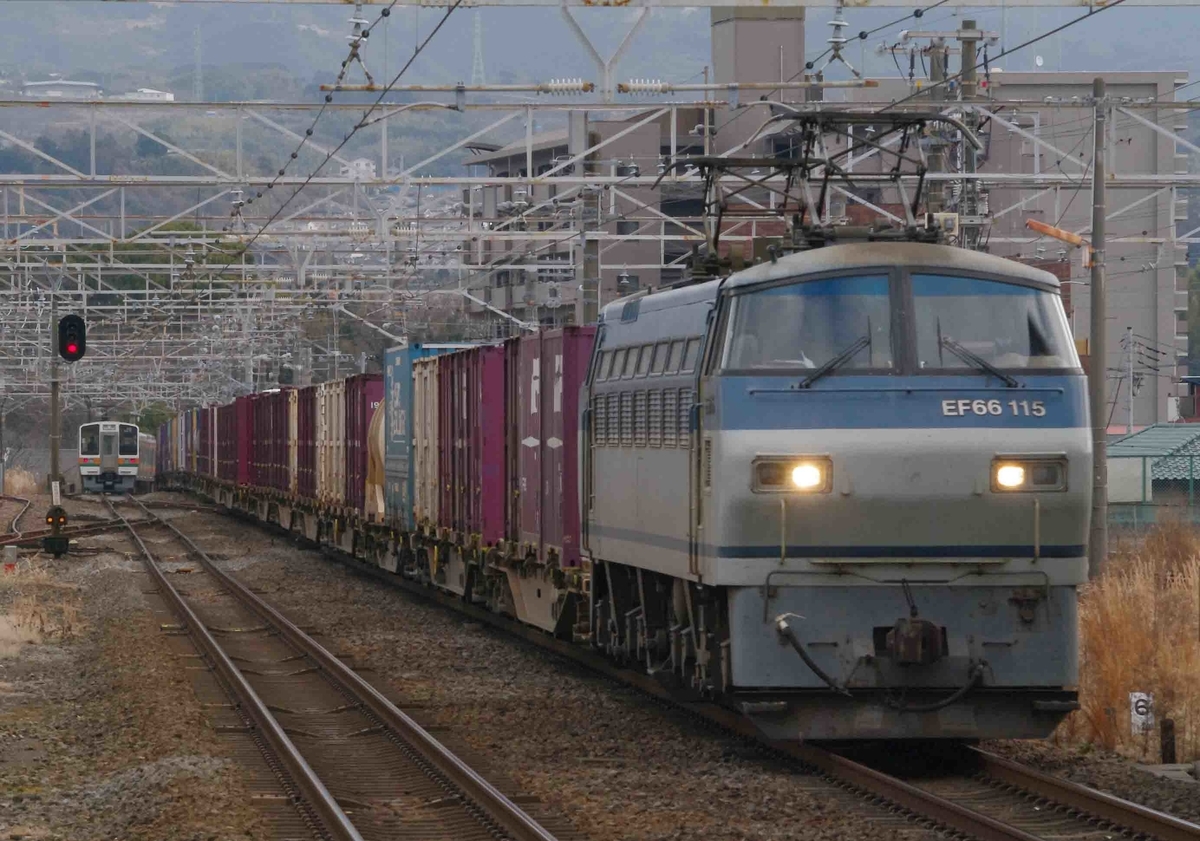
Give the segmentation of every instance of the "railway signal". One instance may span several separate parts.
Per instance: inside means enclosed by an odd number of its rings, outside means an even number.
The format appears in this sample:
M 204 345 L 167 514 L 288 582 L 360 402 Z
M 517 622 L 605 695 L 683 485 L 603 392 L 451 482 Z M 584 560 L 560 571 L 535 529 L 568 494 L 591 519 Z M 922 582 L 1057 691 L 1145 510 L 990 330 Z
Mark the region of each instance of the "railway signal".
M 61 534 L 61 530 L 67 525 L 67 516 L 65 511 L 61 506 L 55 505 L 50 508 L 46 515 L 46 522 L 51 530 L 51 534 L 43 538 L 42 542 L 43 550 L 57 558 L 66 553 L 69 547 L 69 538 Z
M 68 314 L 59 321 L 58 332 L 59 355 L 67 362 L 76 362 L 83 358 L 86 352 L 86 324 L 82 317 L 74 314 Z

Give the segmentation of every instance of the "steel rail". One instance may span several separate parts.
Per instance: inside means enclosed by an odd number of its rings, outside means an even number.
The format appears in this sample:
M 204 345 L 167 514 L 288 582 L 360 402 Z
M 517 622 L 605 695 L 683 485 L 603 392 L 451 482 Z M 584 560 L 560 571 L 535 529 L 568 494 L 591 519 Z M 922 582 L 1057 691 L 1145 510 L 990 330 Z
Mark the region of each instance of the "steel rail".
M 164 525 L 200 560 L 206 571 L 213 575 L 232 595 L 280 632 L 286 640 L 317 663 L 327 675 L 368 708 L 392 732 L 417 751 L 451 782 L 458 787 L 498 825 L 516 841 L 557 841 L 556 837 L 520 807 L 464 762 L 377 690 L 306 633 L 214 563 L 211 558 L 171 522 L 157 517 L 139 500 L 132 500 L 148 515 Z
M 22 537 L 22 533 L 18 527 L 19 522 L 31 506 L 32 500 L 16 496 L 5 494 L 0 494 L 0 498 L 25 503 L 21 509 L 12 519 L 8 530 L 10 535 L 14 535 L 18 538 Z
M 261 735 L 278 757 L 310 806 L 319 817 L 330 836 L 340 841 L 363 841 L 362 836 L 271 713 L 261 698 L 158 566 L 153 555 L 138 534 L 133 524 L 117 511 L 109 499 L 103 501 L 115 517 L 121 520 L 141 551 L 146 568 L 174 611 L 181 619 L 210 662 L 235 695 L 241 708 L 251 719 Z
M 1006 758 L 971 746 L 972 753 L 982 764 L 982 771 L 985 775 L 1045 798 L 1060 806 L 1080 811 L 1140 834 L 1164 841 L 1198 841 L 1200 837 L 1200 826 L 1144 806 L 1022 765 Z
M 74 525 L 60 529 L 59 534 L 71 537 L 87 536 L 125 527 L 123 523 L 118 520 L 111 520 L 105 522 Z M 23 545 L 54 533 L 52 528 L 41 528 L 25 532 L 21 532 L 0 536 L 0 546 L 15 545 Z
M 585 667 L 752 740 L 815 769 L 835 781 L 871 793 L 907 811 L 979 841 L 1045 841 L 1038 836 L 841 755 L 809 743 L 776 741 L 765 738 L 748 719 L 716 703 L 681 700 L 654 677 L 625 669 L 591 651 L 520 624 L 446 594 L 351 557 L 331 547 L 318 545 L 319 550 L 351 568 L 524 640 Z M 1200 841 L 1200 826 L 1079 786 L 1050 778 L 1060 788 L 1043 796 L 1125 828 L 1137 830 L 1163 841 Z M 1006 772 L 1014 776 L 1013 786 L 1038 792 L 1024 768 L 1009 762 L 1019 770 Z M 280 527 L 259 522 L 242 513 L 228 511 L 236 517 L 276 530 Z M 1001 762 L 988 767 L 988 773 L 1000 777 L 1002 758 L 996 757 Z

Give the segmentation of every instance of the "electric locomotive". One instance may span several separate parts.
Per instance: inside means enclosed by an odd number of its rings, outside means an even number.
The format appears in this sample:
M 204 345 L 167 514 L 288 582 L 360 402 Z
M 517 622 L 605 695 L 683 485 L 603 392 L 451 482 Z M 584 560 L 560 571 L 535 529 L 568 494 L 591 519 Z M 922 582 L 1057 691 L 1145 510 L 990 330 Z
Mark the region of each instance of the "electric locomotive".
M 1085 380 L 1063 310 L 1058 281 L 1046 272 L 992 255 L 926 243 L 858 243 L 800 252 L 712 281 L 620 300 L 604 308 L 586 391 L 582 481 L 585 554 L 591 558 L 590 628 L 594 645 L 661 676 L 733 703 L 770 736 L 789 739 L 1045 737 L 1077 703 L 1077 587 L 1085 581 L 1092 461 Z

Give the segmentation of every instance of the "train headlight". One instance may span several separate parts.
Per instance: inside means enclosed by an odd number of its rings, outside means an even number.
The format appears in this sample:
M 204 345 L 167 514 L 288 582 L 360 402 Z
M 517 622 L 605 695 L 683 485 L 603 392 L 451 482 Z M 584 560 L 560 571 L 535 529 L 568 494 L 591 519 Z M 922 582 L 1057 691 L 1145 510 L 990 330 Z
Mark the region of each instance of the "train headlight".
M 1019 488 L 1025 484 L 1026 480 L 1026 472 L 1025 467 L 1019 464 L 1002 464 L 997 466 L 995 473 L 996 484 L 1002 488 L 1009 489 L 1014 489 Z
M 831 490 L 832 480 L 832 463 L 828 457 L 781 456 L 779 457 L 761 457 L 755 460 L 753 467 L 752 488 L 755 492 L 766 493 L 826 493 Z
M 998 492 L 1043 492 L 1066 491 L 1067 464 L 1065 456 L 1000 456 L 992 462 L 992 490 Z
M 824 475 L 820 465 L 812 462 L 804 462 L 795 466 L 791 472 L 791 479 L 794 486 L 799 489 L 807 491 L 816 489 L 824 484 Z

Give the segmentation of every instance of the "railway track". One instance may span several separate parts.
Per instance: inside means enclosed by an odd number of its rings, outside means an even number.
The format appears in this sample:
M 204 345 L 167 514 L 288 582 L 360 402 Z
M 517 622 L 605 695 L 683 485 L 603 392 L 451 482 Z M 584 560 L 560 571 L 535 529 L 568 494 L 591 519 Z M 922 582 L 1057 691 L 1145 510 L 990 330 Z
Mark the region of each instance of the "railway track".
M 105 504 L 131 535 L 156 586 L 192 637 L 207 664 L 221 682 L 303 817 L 316 836 L 341 841 L 399 838 L 532 841 L 556 841 L 556 836 L 448 749 L 323 646 L 223 570 L 173 524 L 134 500 L 146 519 L 131 522 L 107 499 Z M 181 544 L 203 574 L 186 576 L 188 587 L 182 591 L 171 584 L 169 572 L 143 539 L 142 532 L 152 526 L 169 530 L 167 540 Z
M 869 760 L 864 762 L 815 744 L 766 741 L 745 718 L 715 703 L 682 699 L 651 676 L 621 668 L 588 649 L 560 640 L 324 546 L 319 550 L 355 570 L 453 610 L 642 691 L 664 703 L 684 709 L 710 723 L 754 741 L 773 752 L 790 758 L 833 784 L 906 815 L 909 820 L 935 827 L 952 836 L 990 841 L 1105 841 L 1117 837 L 1179 841 L 1200 841 L 1200 826 L 1181 819 L 1023 766 L 999 756 L 965 746 L 948 762 L 956 770 L 915 777 L 901 771 L 890 773 Z M 234 515 L 260 526 L 273 529 L 243 515 Z

